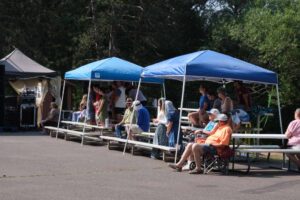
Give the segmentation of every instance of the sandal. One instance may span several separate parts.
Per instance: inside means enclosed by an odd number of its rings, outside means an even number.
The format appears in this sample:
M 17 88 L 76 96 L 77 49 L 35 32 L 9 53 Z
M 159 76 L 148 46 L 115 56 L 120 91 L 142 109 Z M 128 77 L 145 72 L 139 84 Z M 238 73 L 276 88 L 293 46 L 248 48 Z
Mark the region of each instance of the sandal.
M 203 171 L 196 168 L 195 169 L 189 172 L 189 174 L 202 174 L 203 172 Z
M 181 172 L 182 171 L 182 167 L 177 166 L 176 164 L 170 164 L 172 163 L 168 164 L 169 167 L 177 171 L 177 172 Z

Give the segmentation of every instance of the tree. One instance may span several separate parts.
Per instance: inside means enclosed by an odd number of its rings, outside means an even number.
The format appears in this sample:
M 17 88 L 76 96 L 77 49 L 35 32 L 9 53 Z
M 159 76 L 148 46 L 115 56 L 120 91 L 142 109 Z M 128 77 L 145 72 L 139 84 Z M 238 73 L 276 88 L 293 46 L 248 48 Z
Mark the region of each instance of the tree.
M 280 1 L 276 0 L 262 1 L 260 0 L 248 5 L 247 10 L 241 16 L 229 18 L 230 20 L 225 21 L 220 18 L 213 28 L 212 39 L 211 45 L 230 54 L 277 72 L 279 75 L 280 86 L 283 103 L 287 105 L 300 102 L 299 94 L 295 93 L 300 87 L 298 79 L 300 76 L 300 31 L 300 15 L 299 11 L 300 5 L 300 1 Z

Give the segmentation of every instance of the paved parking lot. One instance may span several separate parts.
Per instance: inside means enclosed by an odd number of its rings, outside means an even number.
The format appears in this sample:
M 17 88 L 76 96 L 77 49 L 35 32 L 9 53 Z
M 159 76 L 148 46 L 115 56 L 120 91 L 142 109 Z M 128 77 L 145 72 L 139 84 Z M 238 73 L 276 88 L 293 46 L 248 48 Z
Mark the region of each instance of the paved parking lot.
M 110 151 L 104 146 L 96 146 L 86 145 L 81 147 L 79 143 L 60 139 L 51 138 L 38 132 L 34 133 L 14 133 L 6 134 L 0 133 L 0 200 L 55 200 L 108 199 L 140 200 L 155 199 L 176 199 L 180 200 L 195 199 L 217 200 L 222 199 L 237 199 L 250 200 L 259 199 L 276 200 L 289 199 L 294 200 L 300 197 L 300 174 L 276 170 L 259 170 L 253 171 L 248 175 L 237 173 L 226 176 L 215 173 L 207 175 L 190 175 L 185 172 L 173 172 L 163 161 L 150 159 L 143 156 L 132 156 L 128 154 L 123 155 L 121 151 Z

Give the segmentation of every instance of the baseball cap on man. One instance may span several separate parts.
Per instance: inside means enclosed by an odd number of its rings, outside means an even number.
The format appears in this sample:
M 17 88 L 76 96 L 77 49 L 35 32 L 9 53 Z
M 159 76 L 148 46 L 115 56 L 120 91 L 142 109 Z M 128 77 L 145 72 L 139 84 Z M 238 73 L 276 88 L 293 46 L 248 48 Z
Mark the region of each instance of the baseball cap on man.
M 135 109 L 133 110 L 138 110 L 142 108 L 142 105 L 140 101 L 134 101 L 132 105 L 132 107 Z
M 211 114 L 212 114 L 216 116 L 218 116 L 220 113 L 218 109 L 214 108 L 213 108 L 209 111 L 206 112 L 210 115 Z
M 227 115 L 223 114 L 219 114 L 215 120 L 218 121 L 227 121 L 228 119 Z

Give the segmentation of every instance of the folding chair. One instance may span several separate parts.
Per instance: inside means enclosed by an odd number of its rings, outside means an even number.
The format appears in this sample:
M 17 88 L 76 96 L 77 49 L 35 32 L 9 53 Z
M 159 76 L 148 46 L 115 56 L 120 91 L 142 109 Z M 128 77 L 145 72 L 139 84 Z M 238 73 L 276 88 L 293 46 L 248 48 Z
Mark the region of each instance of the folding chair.
M 210 153 L 205 154 L 203 157 L 202 168 L 203 166 L 203 173 L 206 174 L 207 174 L 213 170 L 218 171 L 219 171 L 222 173 L 227 175 L 228 173 L 229 164 L 230 156 L 231 158 L 234 154 L 234 151 L 228 146 L 222 146 L 216 148 L 216 153 L 215 155 L 211 155 Z M 190 165 L 190 170 L 192 170 L 196 167 L 195 162 L 192 162 Z

